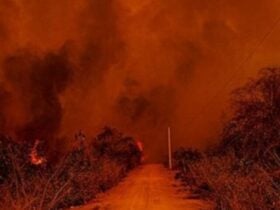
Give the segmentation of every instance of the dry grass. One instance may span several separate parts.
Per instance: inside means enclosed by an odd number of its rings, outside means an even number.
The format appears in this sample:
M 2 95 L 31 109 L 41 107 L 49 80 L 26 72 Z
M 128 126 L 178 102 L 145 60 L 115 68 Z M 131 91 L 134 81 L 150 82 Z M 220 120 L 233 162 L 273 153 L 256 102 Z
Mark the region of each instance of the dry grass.
M 199 162 L 194 164 L 191 166 L 192 172 L 196 178 L 199 186 L 206 183 L 213 192 L 212 197 L 216 202 L 220 209 L 238 209 L 242 210 L 255 209 L 278 209 L 280 202 L 279 196 L 280 194 L 280 190 L 270 174 L 263 169 L 260 165 L 256 164 L 250 166 L 249 172 L 242 172 L 237 169 L 235 171 L 233 163 L 235 162 L 233 155 L 229 155 L 221 157 L 206 158 Z
M 192 150 L 178 150 L 175 154 L 175 161 L 183 179 L 185 181 L 192 186 L 194 193 L 209 200 L 214 201 L 216 209 L 229 210 L 275 210 L 280 209 L 280 135 L 280 68 L 262 68 L 258 77 L 251 80 L 242 87 L 233 92 L 232 105 L 232 115 L 224 125 L 220 138 L 220 143 L 213 148 L 199 155 Z
M 9 146 L 0 148 L 0 158 L 8 161 L 0 167 L 7 169 L 8 175 L 0 185 L 0 194 L 1 192 L 0 202 L 1 210 L 47 210 L 66 209 L 72 206 L 81 205 L 92 199 L 99 193 L 107 190 L 118 183 L 133 167 L 140 163 L 141 153 L 138 149 L 133 139 L 128 140 L 114 130 L 106 129 L 102 134 L 106 133 L 100 138 L 94 138 L 94 143 L 86 149 L 81 147 L 74 149 L 63 157 L 54 162 L 43 165 L 32 165 L 26 158 L 25 149 L 14 143 L 2 138 L 0 142 L 6 141 L 3 145 Z M 125 145 L 129 143 L 129 147 L 123 147 L 119 148 L 120 143 Z M 100 148 L 105 150 L 101 153 L 96 154 Z M 104 139 L 106 136 L 106 145 L 103 145 Z M 117 144 L 117 149 L 113 146 Z M 110 146 L 110 149 L 106 148 Z
M 215 209 L 224 210 L 273 210 L 280 209 L 280 175 L 272 171 L 270 172 L 264 169 L 264 167 L 256 162 L 249 165 L 243 165 L 243 163 L 238 162 L 234 154 L 229 153 L 221 156 L 213 156 L 205 155 L 199 160 L 189 163 L 188 166 L 189 170 L 185 173 L 181 170 L 181 176 L 188 184 L 193 192 L 192 197 L 197 197 L 206 199 L 214 203 Z

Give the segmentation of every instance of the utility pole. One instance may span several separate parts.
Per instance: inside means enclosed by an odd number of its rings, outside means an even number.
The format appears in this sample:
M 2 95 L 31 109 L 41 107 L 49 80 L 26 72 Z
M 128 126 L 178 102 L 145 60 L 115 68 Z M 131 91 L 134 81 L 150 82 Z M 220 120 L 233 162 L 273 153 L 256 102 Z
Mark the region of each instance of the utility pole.
M 171 130 L 169 126 L 168 129 L 168 152 L 169 166 L 170 171 L 172 168 L 172 150 L 171 145 L 172 147 L 171 142 Z

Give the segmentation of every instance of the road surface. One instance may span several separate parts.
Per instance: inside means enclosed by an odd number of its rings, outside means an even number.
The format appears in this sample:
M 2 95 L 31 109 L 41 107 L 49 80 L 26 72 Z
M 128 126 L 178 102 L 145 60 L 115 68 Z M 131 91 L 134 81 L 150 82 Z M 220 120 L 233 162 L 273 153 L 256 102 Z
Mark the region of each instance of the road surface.
M 76 210 L 208 210 L 209 208 L 205 203 L 199 200 L 192 200 L 187 198 L 187 192 L 182 190 L 181 184 L 174 179 L 174 174 L 166 169 L 162 165 L 156 164 L 151 164 L 149 165 L 143 165 L 132 172 L 117 186 L 99 197 L 91 203 L 82 207 L 76 208 Z

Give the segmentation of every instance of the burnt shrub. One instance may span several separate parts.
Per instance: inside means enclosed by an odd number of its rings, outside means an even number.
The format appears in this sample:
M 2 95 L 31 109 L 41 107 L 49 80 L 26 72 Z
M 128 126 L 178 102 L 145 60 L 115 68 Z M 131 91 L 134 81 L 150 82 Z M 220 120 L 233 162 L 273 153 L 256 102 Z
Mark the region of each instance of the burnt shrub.
M 81 205 L 94 198 L 98 193 L 106 191 L 117 184 L 128 172 L 139 164 L 141 159 L 141 154 L 133 138 L 125 136 L 115 129 L 105 128 L 99 135 L 88 142 L 83 142 L 87 139 L 80 141 L 78 146 L 62 156 L 58 157 L 56 161 L 45 162 L 36 166 L 30 162 L 29 156 L 30 148 L 25 145 L 21 145 L 14 142 L 7 138 L 0 139 L 0 166 L 3 170 L 0 175 L 1 179 L 0 191 L 1 195 L 0 202 L 0 206 L 6 209 L 17 210 L 28 209 L 37 210 L 45 210 L 66 209 L 72 206 Z
M 261 70 L 258 78 L 250 80 L 247 84 L 233 92 L 232 105 L 233 115 L 225 124 L 220 139 L 220 143 L 213 148 L 207 150 L 200 153 L 199 158 L 190 150 L 179 150 L 174 154 L 176 166 L 180 173 L 185 175 L 183 181 L 191 185 L 193 194 L 213 202 L 213 208 L 219 210 L 261 210 L 265 209 L 270 210 L 279 210 L 280 202 L 280 134 L 280 68 L 267 68 Z

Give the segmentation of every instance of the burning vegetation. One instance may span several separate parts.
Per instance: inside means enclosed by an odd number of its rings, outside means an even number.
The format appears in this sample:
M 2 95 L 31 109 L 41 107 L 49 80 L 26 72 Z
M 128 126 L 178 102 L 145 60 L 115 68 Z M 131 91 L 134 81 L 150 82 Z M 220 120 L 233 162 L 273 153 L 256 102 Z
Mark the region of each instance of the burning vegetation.
M 40 165 L 45 163 L 46 162 L 46 158 L 43 157 L 38 154 L 38 146 L 40 143 L 40 141 L 38 140 L 36 140 L 34 146 L 33 146 L 29 155 L 30 157 L 30 162 L 34 165 Z
M 250 81 L 243 87 L 236 90 L 233 94 L 233 117 L 224 126 L 220 144 L 204 152 L 197 151 L 192 149 L 179 149 L 174 154 L 174 159 L 176 167 L 179 171 L 177 177 L 183 179 L 185 183 L 189 186 L 193 193 L 192 197 L 203 197 L 215 203 L 215 209 L 224 210 L 246 210 L 250 209 L 259 210 L 274 210 L 279 209 L 280 203 L 280 135 L 280 68 L 266 68 L 261 71 L 259 78 Z
M 0 138 L 0 190 L 1 194 L 0 203 L 1 209 L 18 210 L 45 210 L 66 209 L 72 206 L 83 204 L 93 198 L 99 193 L 107 190 L 118 183 L 130 170 L 140 164 L 142 154 L 137 143 L 133 138 L 125 136 L 117 130 L 106 127 L 95 139 L 79 141 L 79 145 L 63 156 L 57 157 L 56 161 L 49 161 L 39 153 L 42 150 L 39 139 L 35 141 L 34 145 L 27 147 L 26 144 L 18 144 L 8 137 L 2 135 Z

